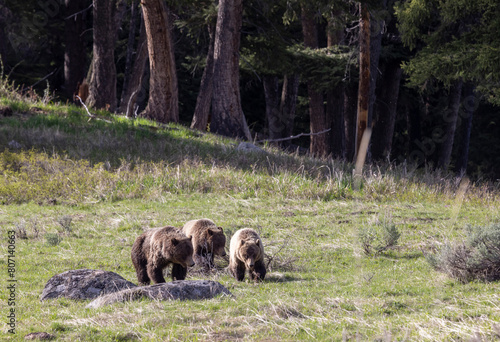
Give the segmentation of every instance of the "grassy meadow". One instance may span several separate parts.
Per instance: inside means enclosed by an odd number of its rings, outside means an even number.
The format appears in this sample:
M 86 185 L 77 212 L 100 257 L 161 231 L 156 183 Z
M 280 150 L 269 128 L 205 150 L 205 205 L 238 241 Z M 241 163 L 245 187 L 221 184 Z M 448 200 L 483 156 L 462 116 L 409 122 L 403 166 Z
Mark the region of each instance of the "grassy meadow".
M 3 278 L 7 278 L 8 231 L 16 230 L 16 334 L 7 333 L 8 295 L 4 281 L 0 293 L 0 309 L 2 317 L 2 340 L 17 341 L 29 333 L 42 331 L 54 334 L 59 341 L 440 341 L 500 341 L 500 283 L 476 281 L 462 283 L 432 268 L 424 255 L 436 251 L 446 243 L 465 239 L 468 226 L 486 225 L 500 221 L 500 190 L 498 184 L 483 182 L 461 182 L 452 176 L 406 165 L 365 166 L 361 189 L 353 188 L 352 164 L 285 153 L 266 145 L 263 153 L 237 151 L 237 141 L 187 129 L 180 125 L 161 126 L 143 119 L 131 120 L 102 112 L 90 120 L 85 111 L 75 107 L 23 100 L 3 94 L 0 103 L 0 113 L 10 107 L 12 116 L 0 116 L 0 190 L 1 262 Z M 144 229 L 165 225 L 182 226 L 187 220 L 209 217 L 224 229 L 228 238 L 239 228 L 250 227 L 260 232 L 267 256 L 268 275 L 263 283 L 238 282 L 226 273 L 227 259 L 215 259 L 219 268 L 208 275 L 195 268 L 188 272 L 188 279 L 209 279 L 221 282 L 234 296 L 202 301 L 166 302 L 144 301 L 116 304 L 98 309 L 85 309 L 87 303 L 61 299 L 40 302 L 39 298 L 47 280 L 54 275 L 72 269 L 86 268 L 113 271 L 136 284 L 130 253 L 133 241 Z M 394 245 L 378 250 L 388 226 L 398 229 L 400 237 Z M 368 235 L 374 238 L 367 243 L 362 237 Z M 364 252 L 372 246 L 373 254 Z

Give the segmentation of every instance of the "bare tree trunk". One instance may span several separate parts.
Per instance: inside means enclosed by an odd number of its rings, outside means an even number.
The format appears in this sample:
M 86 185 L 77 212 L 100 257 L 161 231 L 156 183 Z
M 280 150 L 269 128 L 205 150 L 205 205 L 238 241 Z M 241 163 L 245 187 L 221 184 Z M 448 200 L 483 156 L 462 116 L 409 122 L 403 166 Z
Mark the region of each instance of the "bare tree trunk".
M 378 100 L 375 106 L 374 114 L 372 144 L 371 149 L 373 160 L 389 160 L 391 152 L 394 130 L 396 119 L 400 83 L 402 75 L 402 70 L 398 63 L 392 63 L 385 68 L 383 75 L 383 82 L 378 90 Z
M 457 155 L 457 159 L 455 167 L 456 172 L 461 176 L 465 175 L 467 170 L 468 159 L 469 151 L 470 137 L 472 126 L 472 121 L 474 112 L 477 107 L 478 100 L 474 94 L 474 86 L 468 83 L 464 88 L 464 92 L 463 111 L 461 111 L 462 117 L 462 121 L 460 127 L 460 141 L 458 146 Z
M 443 118 L 445 123 L 444 130 L 444 136 L 438 152 L 438 156 L 437 167 L 443 169 L 448 168 L 450 162 L 457 122 L 461 98 L 462 80 L 458 80 L 450 87 L 448 107 Z
M 207 125 L 208 125 L 213 93 L 213 83 L 214 61 L 214 48 L 215 30 L 215 26 L 209 23 L 208 30 L 210 39 L 209 43 L 209 47 L 206 60 L 206 66 L 202 76 L 199 93 L 198 94 L 195 110 L 191 124 L 191 128 L 203 131 L 207 130 Z
M 382 32 L 385 24 L 384 20 L 380 18 L 381 14 L 379 10 L 375 15 L 371 17 L 370 25 L 371 29 L 370 46 L 370 94 L 368 116 L 367 123 L 367 127 L 372 127 L 372 121 L 374 113 L 374 105 L 377 98 L 376 94 L 379 64 L 380 56 L 382 48 Z M 386 9 L 387 0 L 383 0 L 381 4 L 383 7 L 382 12 Z
M 339 83 L 338 85 L 327 91 L 326 98 L 326 109 L 327 125 L 331 127 L 330 136 L 330 144 L 333 158 L 345 159 L 345 131 L 344 108 L 344 87 L 343 83 Z M 342 43 L 344 39 L 344 34 L 343 25 L 341 26 L 337 24 L 337 19 L 341 12 L 334 12 L 328 20 L 327 37 L 327 46 L 331 48 Z
M 173 45 L 170 34 L 168 12 L 162 0 L 141 0 L 147 37 L 150 68 L 150 80 L 149 99 L 147 107 L 141 115 L 156 121 L 164 123 L 171 122 L 178 122 L 179 118 L 178 107 L 177 88 L 175 70 L 175 61 L 173 58 Z
M 121 95 L 119 105 L 119 111 L 123 113 L 123 103 L 125 95 L 126 95 L 132 72 L 134 50 L 136 36 L 136 32 L 137 20 L 139 16 L 139 11 L 138 4 L 139 4 L 137 0 L 133 0 L 131 3 L 130 12 L 131 10 L 129 28 L 129 33 L 127 43 L 127 48 L 125 66 L 124 77 Z M 141 24 L 142 26 L 142 19 Z
M 242 22 L 242 0 L 219 0 L 218 12 L 214 46 L 214 63 L 213 86 L 212 113 L 212 118 L 210 126 L 210 130 L 215 133 L 228 136 L 251 140 L 251 135 L 242 110 L 239 85 L 239 61 L 240 33 Z
M 295 115 L 299 84 L 300 84 L 300 80 L 298 75 L 285 75 L 283 82 L 281 99 L 280 104 L 280 113 L 281 121 L 284 126 L 283 134 L 283 138 L 292 136 L 293 132 Z M 290 145 L 290 141 L 284 141 L 280 143 L 282 146 L 286 146 Z
M 316 90 L 312 82 L 310 80 L 307 85 L 308 89 L 310 122 L 310 130 L 312 134 L 324 131 L 328 128 L 324 104 L 324 97 L 321 91 Z M 313 49 L 318 49 L 318 42 L 317 29 L 313 11 L 305 5 L 302 6 L 301 20 L 304 39 L 304 46 Z M 315 135 L 311 135 L 310 142 L 310 154 L 317 156 L 327 156 L 330 152 L 329 138 L 330 136 L 329 132 L 323 134 Z
M 87 105 L 99 109 L 106 109 L 113 112 L 116 108 L 116 68 L 114 59 L 115 29 L 115 10 L 116 0 L 93 0 L 93 52 L 92 73 L 89 85 L 89 96 L 87 100 Z
M 368 117 L 370 94 L 370 32 L 370 15 L 366 4 L 360 4 L 360 11 L 361 15 L 360 19 L 359 44 L 360 53 L 359 51 L 360 68 L 358 98 L 357 124 L 356 127 L 356 158 L 357 156 L 363 134 L 368 126 Z
M 264 75 L 263 78 L 263 83 L 265 96 L 266 108 L 266 122 L 268 131 L 268 135 L 269 139 L 277 139 L 282 138 L 283 132 L 285 128 L 280 116 L 280 102 L 279 81 L 277 76 Z
M 344 111 L 345 133 L 345 149 L 346 147 L 345 158 L 348 160 L 352 160 L 355 158 L 356 148 L 356 128 L 357 106 L 358 86 L 358 82 L 351 82 L 345 86 L 344 91 Z
M 64 87 L 65 95 L 71 98 L 77 90 L 77 84 L 85 79 L 86 71 L 86 53 L 84 44 L 81 36 L 85 28 L 85 22 L 84 17 L 88 14 L 85 12 L 79 13 L 88 7 L 91 1 L 65 0 L 65 33 L 64 37 L 65 41 L 64 62 Z
M 147 96 L 147 90 L 142 86 L 142 82 L 145 69 L 148 68 L 148 53 L 147 40 L 144 21 L 141 16 L 141 23 L 139 37 L 135 55 L 136 56 L 129 76 L 125 76 L 128 80 L 126 88 L 124 85 L 124 90 L 120 104 L 119 112 L 124 114 L 128 117 L 132 117 L 135 110 L 136 102 L 137 98 L 141 98 Z

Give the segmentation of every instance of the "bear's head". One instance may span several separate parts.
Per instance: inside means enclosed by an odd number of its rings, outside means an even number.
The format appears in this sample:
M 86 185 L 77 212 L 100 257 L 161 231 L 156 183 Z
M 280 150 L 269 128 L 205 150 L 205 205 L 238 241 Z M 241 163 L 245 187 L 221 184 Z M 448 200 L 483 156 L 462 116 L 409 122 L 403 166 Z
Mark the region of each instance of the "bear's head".
M 225 256 L 226 254 L 225 250 L 226 238 L 222 227 L 218 227 L 216 228 L 210 228 L 206 230 L 206 234 L 205 239 L 207 247 L 208 252 L 214 255 Z
M 192 257 L 193 251 L 193 247 L 192 243 L 191 238 L 187 238 L 171 237 L 169 243 L 164 245 L 164 255 L 169 255 L 172 262 L 179 264 L 185 268 L 190 267 L 195 265 L 194 261 Z
M 255 265 L 255 261 L 261 259 L 261 248 L 260 244 L 261 244 L 260 240 L 256 239 L 248 239 L 246 240 L 242 240 L 239 250 L 239 257 L 245 264 L 248 269 L 253 269 Z

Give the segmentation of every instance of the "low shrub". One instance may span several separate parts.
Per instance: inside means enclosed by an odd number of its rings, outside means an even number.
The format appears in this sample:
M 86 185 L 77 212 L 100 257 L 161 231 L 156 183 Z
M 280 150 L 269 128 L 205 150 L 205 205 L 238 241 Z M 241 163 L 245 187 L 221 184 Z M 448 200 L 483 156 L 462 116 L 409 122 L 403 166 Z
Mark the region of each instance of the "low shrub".
M 426 256 L 430 264 L 437 270 L 445 273 L 452 277 L 457 279 L 462 282 L 469 282 L 474 280 L 491 281 L 500 280 L 500 222 L 486 226 L 470 227 L 467 228 L 468 238 L 464 241 L 445 244 L 437 253 Z

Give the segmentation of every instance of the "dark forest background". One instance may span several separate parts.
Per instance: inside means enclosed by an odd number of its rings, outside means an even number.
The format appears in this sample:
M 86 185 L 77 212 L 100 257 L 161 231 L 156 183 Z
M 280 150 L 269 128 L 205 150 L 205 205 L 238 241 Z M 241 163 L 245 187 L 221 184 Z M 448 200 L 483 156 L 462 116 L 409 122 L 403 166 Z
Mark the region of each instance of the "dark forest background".
M 285 149 L 306 151 L 319 156 L 352 160 L 355 153 L 355 130 L 359 91 L 360 46 L 363 8 L 369 13 L 370 42 L 369 46 L 370 78 L 368 125 L 373 131 L 369 154 L 369 162 L 411 163 L 449 170 L 460 175 L 466 173 L 474 178 L 496 180 L 500 178 L 500 128 L 498 124 L 500 99 L 500 6 L 495 0 L 486 0 L 470 3 L 464 0 L 363 1 L 206 1 L 165 1 L 101 0 L 30 0 L 18 1 L 0 0 L 0 49 L 3 77 L 16 82 L 19 91 L 51 92 L 55 101 L 80 103 L 75 97 L 83 82 L 89 85 L 88 107 L 103 108 L 128 116 L 142 115 L 163 122 L 175 121 L 203 130 L 208 125 L 210 131 L 230 136 L 242 126 L 236 137 L 245 138 L 245 123 L 235 123 L 225 130 L 224 125 L 232 119 L 217 116 L 218 101 L 227 97 L 235 88 L 217 88 L 217 71 L 212 75 L 214 87 L 208 102 L 202 102 L 203 79 L 219 42 L 225 42 L 219 56 L 227 49 L 230 39 L 221 35 L 234 31 L 231 27 L 225 28 L 221 8 L 227 8 L 226 16 L 240 18 L 239 41 L 235 43 L 238 68 L 239 97 L 244 118 L 253 140 L 276 140 L 303 133 L 319 134 L 274 143 Z M 175 85 L 172 92 L 178 117 L 154 113 L 150 91 L 155 72 L 170 75 L 168 70 L 174 70 Z M 160 13 L 167 29 L 168 51 L 173 57 L 172 69 L 150 69 L 151 52 L 143 45 L 159 38 L 144 28 L 149 24 L 156 28 L 153 15 Z M 115 75 L 107 76 L 109 70 L 99 71 L 102 50 L 112 60 Z M 111 99 L 100 104 L 93 96 L 110 92 Z M 161 7 L 148 16 L 144 15 L 143 8 L 157 4 Z M 196 127 L 195 116 L 207 116 L 199 123 Z

